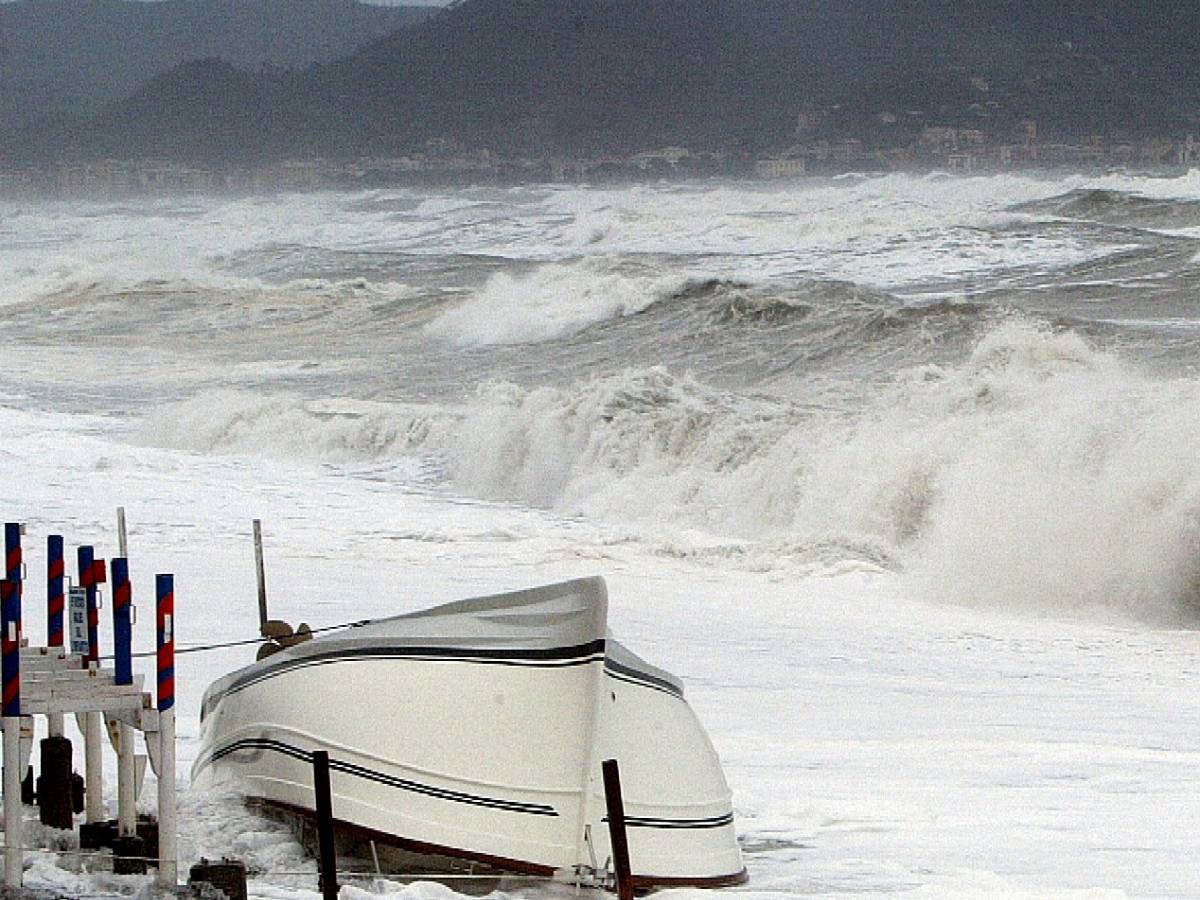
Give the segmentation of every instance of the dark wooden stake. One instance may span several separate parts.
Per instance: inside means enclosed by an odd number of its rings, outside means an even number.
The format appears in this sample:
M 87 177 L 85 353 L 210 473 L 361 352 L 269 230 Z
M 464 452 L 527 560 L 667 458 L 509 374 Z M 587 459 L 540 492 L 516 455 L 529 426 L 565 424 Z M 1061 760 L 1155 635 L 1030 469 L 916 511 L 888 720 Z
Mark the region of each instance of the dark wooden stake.
M 623 802 L 618 763 L 614 758 L 602 761 L 602 767 L 610 840 L 617 883 L 618 900 L 633 900 L 634 892 L 631 871 Z
M 329 756 L 327 752 L 318 750 L 312 753 L 314 787 L 319 851 L 318 856 L 320 879 L 319 884 L 324 900 L 337 900 L 339 892 L 336 867 L 336 852 L 334 840 L 331 790 L 329 768 Z

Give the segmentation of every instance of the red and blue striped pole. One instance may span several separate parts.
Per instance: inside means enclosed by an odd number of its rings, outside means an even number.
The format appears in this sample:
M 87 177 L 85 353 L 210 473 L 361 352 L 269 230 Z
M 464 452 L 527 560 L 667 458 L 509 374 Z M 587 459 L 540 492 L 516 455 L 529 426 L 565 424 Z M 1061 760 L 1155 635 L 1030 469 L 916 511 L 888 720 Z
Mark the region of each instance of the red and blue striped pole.
M 114 645 L 114 684 L 129 685 L 133 683 L 132 660 L 132 614 L 131 589 L 126 558 L 119 557 L 112 560 L 112 606 Z M 120 723 L 118 749 L 118 834 L 121 839 L 136 838 L 136 764 L 134 754 L 134 728 L 126 723 Z M 120 853 L 118 845 L 114 843 L 114 852 Z
M 62 535 L 49 535 L 47 541 L 47 646 L 62 648 L 65 642 L 64 616 L 65 612 L 65 566 L 64 539 Z M 51 737 L 63 737 L 63 713 L 51 713 L 48 717 L 49 733 Z M 61 827 L 65 819 L 52 820 L 44 818 L 43 822 Z M 43 755 L 47 751 L 43 743 Z
M 49 647 L 61 647 L 64 643 L 65 576 L 64 539 L 61 535 L 49 535 L 47 543 L 48 548 L 47 565 L 47 631 Z
M 0 627 L 4 633 L 0 637 L 0 648 L 2 676 L 2 713 L 4 717 L 17 717 L 21 716 L 20 705 L 20 649 L 21 627 L 21 602 L 18 583 L 6 578 L 0 584 Z
M 5 550 L 6 570 L 5 579 L 0 586 L 0 605 L 2 609 L 0 616 L 0 625 L 3 629 L 1 670 L 3 686 L 2 711 L 5 717 L 20 716 L 20 649 L 21 627 L 21 598 L 20 581 L 22 562 L 20 525 L 16 523 L 5 523 Z
M 128 560 L 123 558 L 113 558 L 112 563 L 112 600 L 115 660 L 115 683 L 119 685 L 129 685 L 133 682 L 132 665 L 132 621 L 131 586 L 128 574 Z
M 20 790 L 23 773 L 20 766 L 20 730 L 21 570 L 22 566 L 20 524 L 5 523 L 5 579 L 0 584 L 0 686 L 2 692 L 3 736 L 3 816 L 5 828 L 5 887 L 21 887 L 23 875 L 23 818 Z
M 160 712 L 171 709 L 174 704 L 174 666 L 175 660 L 173 575 L 159 573 L 156 577 L 157 667 L 157 692 L 158 708 Z
M 6 578 L 15 584 L 18 596 L 21 592 L 21 584 L 23 576 L 22 567 L 21 527 L 19 523 L 5 523 Z
M 158 790 L 159 830 L 159 885 L 175 889 L 177 880 L 177 848 L 175 750 L 175 689 L 174 580 L 171 574 L 156 575 L 157 672 L 157 702 L 159 713 L 160 764 Z
M 92 546 L 85 545 L 78 548 L 77 553 L 79 584 L 85 589 L 86 595 L 88 642 L 89 647 L 86 662 L 99 662 L 98 614 L 97 593 L 95 582 L 94 550 Z
M 24 773 L 20 771 L 20 600 L 19 583 L 5 578 L 0 584 L 0 671 L 2 678 L 3 745 L 3 815 L 5 830 L 5 870 L 4 883 L 6 887 L 21 887 L 23 875 L 23 814 L 21 806 L 21 782 Z

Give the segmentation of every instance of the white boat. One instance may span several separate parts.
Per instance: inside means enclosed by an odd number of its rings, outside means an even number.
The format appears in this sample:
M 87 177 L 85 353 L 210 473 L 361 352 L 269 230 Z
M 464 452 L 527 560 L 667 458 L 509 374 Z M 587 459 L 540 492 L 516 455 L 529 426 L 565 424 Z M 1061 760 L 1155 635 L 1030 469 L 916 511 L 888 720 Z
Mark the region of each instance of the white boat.
M 731 798 L 716 752 L 686 700 L 679 680 L 636 656 L 606 633 L 607 599 L 603 579 L 590 578 L 443 605 L 429 610 L 380 620 L 301 643 L 227 676 L 212 685 L 203 699 L 200 752 L 191 777 L 200 786 L 229 782 L 247 796 L 304 815 L 313 809 L 311 752 L 329 752 L 335 827 L 410 852 L 471 861 L 506 872 L 604 881 L 611 859 L 601 767 L 604 758 L 619 761 L 632 872 L 637 887 L 732 885 L 746 878 L 734 829 Z

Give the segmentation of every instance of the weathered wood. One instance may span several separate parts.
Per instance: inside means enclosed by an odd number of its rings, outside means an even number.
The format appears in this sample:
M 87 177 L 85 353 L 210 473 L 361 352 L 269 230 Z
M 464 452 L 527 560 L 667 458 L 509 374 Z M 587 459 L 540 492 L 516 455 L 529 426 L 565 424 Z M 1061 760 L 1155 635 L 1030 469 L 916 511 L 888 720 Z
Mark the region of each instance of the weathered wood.
M 621 789 L 618 763 L 614 758 L 602 761 L 602 769 L 611 847 L 619 900 L 633 900 L 634 892 L 629 853 L 623 801 Z
M 84 698 L 51 698 L 22 701 L 24 711 L 31 715 L 43 715 L 72 713 L 93 714 L 111 713 L 122 710 L 132 710 L 141 709 L 144 701 L 142 695 L 130 695 L 128 696 Z M 96 733 L 99 739 L 103 735 L 102 715 L 97 721 Z M 90 724 L 84 727 L 90 729 Z

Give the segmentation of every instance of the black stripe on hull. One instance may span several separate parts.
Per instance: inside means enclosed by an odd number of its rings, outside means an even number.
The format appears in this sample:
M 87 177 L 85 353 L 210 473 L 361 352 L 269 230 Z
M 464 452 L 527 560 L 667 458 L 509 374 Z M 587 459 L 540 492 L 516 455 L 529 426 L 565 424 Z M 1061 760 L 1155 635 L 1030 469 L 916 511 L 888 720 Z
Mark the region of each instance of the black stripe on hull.
M 329 769 L 362 779 L 441 800 L 523 814 L 557 817 L 558 813 L 551 805 L 532 804 L 464 793 L 404 779 L 362 766 L 331 758 Z M 196 771 L 238 752 L 260 750 L 275 752 L 311 764 L 312 753 L 285 742 L 266 738 L 245 738 L 218 749 L 198 763 Z M 673 819 L 658 817 L 625 816 L 626 827 L 637 828 L 697 830 L 716 828 L 732 824 L 734 815 L 730 813 L 705 818 Z
M 473 860 L 513 873 L 551 876 L 556 870 L 544 865 L 418 841 L 335 818 L 335 826 L 349 833 L 367 837 L 378 842 L 417 852 Z M 422 788 L 416 792 L 440 799 L 525 814 L 559 816 L 553 807 L 476 796 L 422 785 L 352 764 L 330 759 L 330 769 L 407 790 Z M 680 887 L 720 888 L 743 884 L 748 880 L 746 869 L 734 873 L 704 877 L 633 875 L 635 886 L 641 889 Z M 304 762 L 311 762 L 312 753 L 285 742 L 260 738 L 241 740 L 215 751 L 197 764 L 197 771 L 240 750 L 261 749 L 273 751 Z M 627 827 L 690 830 L 714 828 L 733 823 L 732 813 L 701 819 L 669 819 L 646 817 L 626 817 Z M 312 818 L 315 814 L 311 809 L 261 796 L 255 799 L 305 818 Z
M 369 646 L 345 648 L 288 660 L 274 661 L 264 670 L 255 666 L 219 693 L 204 698 L 202 705 L 202 721 L 224 697 L 261 682 L 297 669 L 353 661 L 391 659 L 434 662 L 460 662 L 476 664 L 547 668 L 570 667 L 605 661 L 606 640 L 599 639 L 585 644 L 554 648 L 507 649 L 417 646 Z
M 416 841 L 334 818 L 335 828 L 350 835 L 417 853 L 475 861 L 499 870 L 516 874 L 552 877 L 556 871 L 553 867 L 456 848 Z M 646 890 L 687 887 L 711 889 L 731 887 L 748 883 L 747 870 L 743 868 L 735 872 L 713 876 L 657 876 L 634 873 L 632 877 L 636 890 Z M 307 821 L 315 821 L 315 814 L 312 810 L 268 798 L 258 797 L 252 799 Z
M 673 829 L 698 830 L 722 827 L 733 824 L 733 814 L 732 812 L 721 815 L 706 818 L 686 819 L 671 819 L 648 817 L 626 816 L 625 821 L 626 826 L 632 828 Z M 609 817 L 605 816 L 602 821 L 607 823 Z
M 552 817 L 558 817 L 558 812 L 552 806 L 541 804 L 531 804 L 470 794 L 437 787 L 397 777 L 365 767 L 331 758 L 329 769 L 358 778 L 413 793 L 446 801 L 516 813 Z M 248 738 L 237 741 L 213 751 L 207 758 L 199 761 L 196 768 L 197 773 L 209 765 L 236 753 L 255 750 L 275 752 L 311 764 L 312 753 L 282 741 L 263 738 Z
M 683 699 L 683 691 L 674 684 L 646 673 L 631 669 L 609 659 L 605 659 L 605 673 L 616 680 L 662 692 Z

